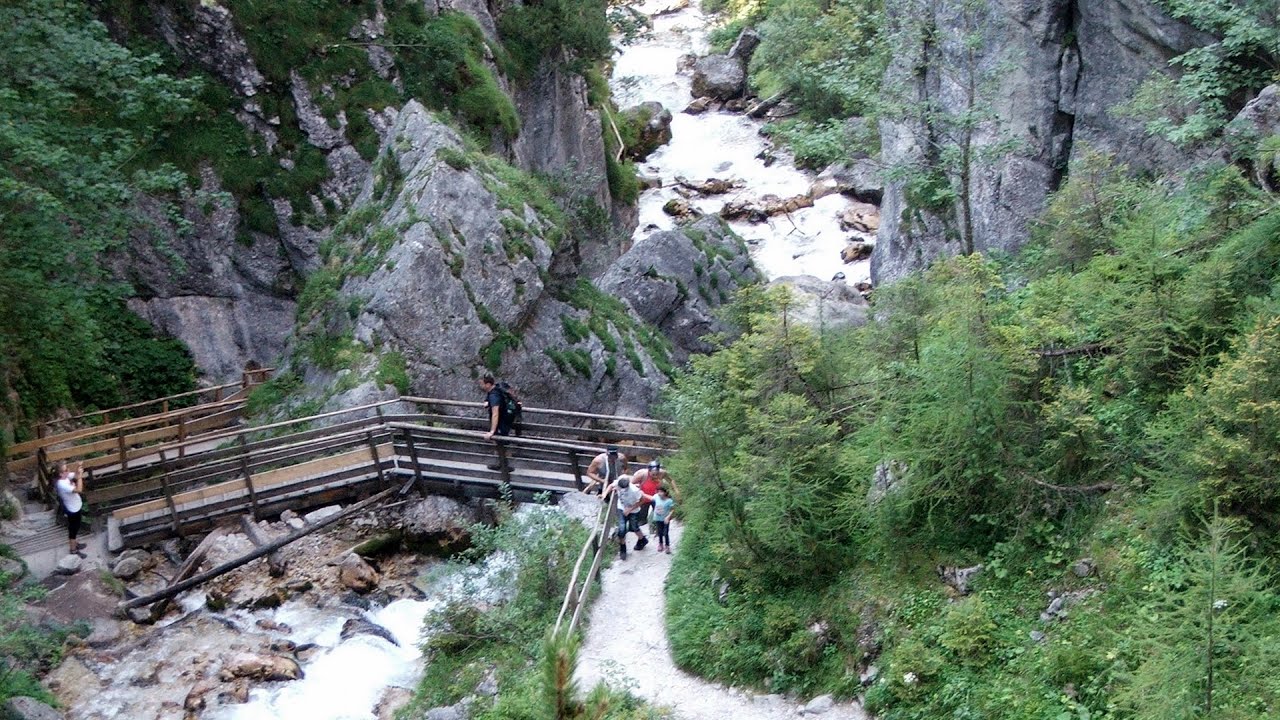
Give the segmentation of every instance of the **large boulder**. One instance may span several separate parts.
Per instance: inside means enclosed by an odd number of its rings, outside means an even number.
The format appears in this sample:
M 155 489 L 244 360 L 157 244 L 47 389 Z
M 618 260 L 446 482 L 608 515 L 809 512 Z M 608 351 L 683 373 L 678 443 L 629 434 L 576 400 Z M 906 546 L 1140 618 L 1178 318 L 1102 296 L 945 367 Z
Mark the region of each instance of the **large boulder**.
M 481 520 L 480 513 L 476 507 L 448 497 L 430 495 L 404 508 L 401 514 L 401 527 L 408 541 L 415 543 L 438 543 L 444 546 L 451 546 L 468 541 L 470 527 Z
M 673 136 L 671 130 L 672 114 L 661 103 L 650 101 L 624 110 L 620 113 L 619 122 L 632 129 L 627 135 L 634 133 L 634 137 L 623 137 L 628 142 L 625 151 L 627 156 L 635 160 L 644 160 L 659 147 L 669 142 Z
M 246 678 L 263 681 L 283 681 L 303 678 L 303 672 L 298 662 L 291 658 L 279 655 L 243 652 L 233 656 L 224 663 L 219 675 L 225 682 L 237 678 Z
M 362 558 L 354 553 L 349 553 L 342 561 L 339 567 L 339 581 L 343 586 L 360 593 L 367 593 L 376 588 L 380 580 L 379 573 Z
M 746 90 L 746 72 L 744 62 L 739 58 L 727 55 L 713 54 L 701 58 L 695 63 L 692 81 L 692 94 L 694 98 L 709 97 L 722 101 L 740 97 Z
M 801 301 L 791 315 L 796 321 L 812 325 L 831 328 L 863 325 L 866 321 L 869 309 L 866 299 L 855 289 L 842 280 L 825 280 L 807 275 L 779 277 L 770 284 L 787 286 L 793 295 Z
M 1256 95 L 1227 126 L 1226 133 L 1229 153 L 1234 156 L 1252 160 L 1259 143 L 1263 140 L 1280 134 L 1280 86 L 1270 84 Z M 1260 184 L 1275 191 L 1280 187 L 1280 154 L 1272 153 L 1269 157 L 1265 157 L 1253 168 L 1255 177 Z
M 598 284 L 605 292 L 626 302 L 640 317 L 659 328 L 674 344 L 674 361 L 682 362 L 692 352 L 707 352 L 713 348 L 701 338 L 725 329 L 713 310 L 730 299 L 734 290 L 744 285 L 759 282 L 761 278 L 751 261 L 744 242 L 716 217 L 706 217 L 682 229 L 655 232 L 640 240 L 601 277 Z
M 758 32 L 752 28 L 747 28 L 742 30 L 728 52 L 728 56 L 734 58 L 738 59 L 745 64 L 749 64 L 752 57 L 762 39 Z

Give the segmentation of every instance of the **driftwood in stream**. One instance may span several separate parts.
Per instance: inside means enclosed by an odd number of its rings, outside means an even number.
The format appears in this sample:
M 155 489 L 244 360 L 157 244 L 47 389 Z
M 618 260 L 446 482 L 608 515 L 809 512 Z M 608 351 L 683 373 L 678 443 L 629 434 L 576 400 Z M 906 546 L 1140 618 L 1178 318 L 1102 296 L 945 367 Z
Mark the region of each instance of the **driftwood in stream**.
M 299 539 L 366 509 L 378 503 L 397 492 L 397 488 L 393 487 L 384 490 L 335 514 L 288 535 L 261 546 L 237 559 L 224 563 L 200 574 L 172 584 L 165 589 L 119 603 L 117 607 L 117 613 L 125 614 L 131 609 L 145 606 L 158 601 L 167 599 L 240 567 L 269 554 Z
M 191 576 L 206 556 L 216 540 L 229 532 L 227 527 L 216 527 L 204 538 L 190 554 L 179 568 L 169 586 L 170 588 Z M 171 596 L 162 599 L 151 608 L 150 618 L 152 623 L 162 617 L 168 606 Z
M 241 527 L 243 531 L 255 547 L 261 547 L 271 542 L 250 515 L 243 515 L 241 519 Z M 277 551 L 268 554 L 268 561 L 269 575 L 274 578 L 279 578 L 285 575 L 287 568 L 287 561 L 282 557 L 281 552 Z

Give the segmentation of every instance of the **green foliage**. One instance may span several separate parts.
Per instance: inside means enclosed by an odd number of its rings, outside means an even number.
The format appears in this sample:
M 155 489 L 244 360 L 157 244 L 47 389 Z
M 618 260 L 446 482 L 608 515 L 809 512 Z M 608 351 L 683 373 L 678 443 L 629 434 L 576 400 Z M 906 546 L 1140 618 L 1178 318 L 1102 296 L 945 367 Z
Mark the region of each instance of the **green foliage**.
M 1280 25 L 1277 21 L 1274 4 L 1268 0 L 1162 0 L 1158 3 L 1172 15 L 1219 39 L 1206 45 L 1195 47 L 1169 60 L 1169 65 L 1177 71 L 1176 79 L 1158 74 L 1146 82 L 1128 108 L 1128 114 L 1147 120 L 1147 129 L 1183 146 L 1203 141 L 1217 134 L 1248 97 L 1273 81 L 1280 66 Z
M 0 684 L 0 704 L 12 697 L 23 696 L 33 697 L 53 706 L 57 701 L 37 678 L 58 665 L 62 658 L 66 638 L 74 631 L 84 636 L 84 626 L 73 626 L 37 624 L 30 622 L 26 603 L 38 600 L 44 591 L 39 585 L 10 586 L 15 579 L 0 573 L 0 617 Z
M 171 167 L 132 171 L 129 160 L 169 128 L 178 127 L 190 113 L 198 82 L 176 79 L 161 72 L 158 57 L 136 55 L 113 42 L 80 2 L 30 2 L 23 0 L 0 7 L 0 216 L 0 373 L 6 414 L 19 418 L 36 418 L 59 407 L 105 406 L 134 400 L 140 378 L 155 370 L 168 388 L 190 388 L 190 363 L 179 348 L 150 334 L 123 309 L 124 288 L 107 285 L 99 254 L 114 247 L 140 224 L 131 201 L 138 190 L 164 192 L 175 188 L 176 176 Z M 49 49 L 50 38 L 57 38 L 57 51 Z
M 851 116 L 868 114 L 874 110 L 888 58 L 888 49 L 882 34 L 884 20 L 881 0 L 776 0 L 767 4 L 766 16 L 757 28 L 762 40 L 751 61 L 752 78 L 762 97 L 783 91 L 811 118 L 818 121 L 832 119 L 841 122 Z
M 289 396 L 301 389 L 302 385 L 302 377 L 291 371 L 277 374 L 266 382 L 255 387 L 251 392 L 246 403 L 246 414 L 252 417 L 260 416 L 282 405 Z
M 612 51 L 609 35 L 609 28 L 603 0 L 544 0 L 544 2 L 514 5 L 502 13 L 498 21 L 499 34 L 510 53 L 518 74 L 528 79 L 536 72 L 543 61 L 566 53 L 572 60 L 584 65 L 608 58 Z
M 375 379 L 381 385 L 393 385 L 401 395 L 408 395 L 411 382 L 408 374 L 406 361 L 404 355 L 397 351 L 385 351 L 380 354 Z
M 833 163 L 848 159 L 850 146 L 845 123 L 840 120 L 831 120 L 820 123 L 816 123 L 800 120 L 788 120 L 766 126 L 765 130 L 767 134 L 789 147 L 793 153 L 798 167 L 814 170 L 820 170 Z

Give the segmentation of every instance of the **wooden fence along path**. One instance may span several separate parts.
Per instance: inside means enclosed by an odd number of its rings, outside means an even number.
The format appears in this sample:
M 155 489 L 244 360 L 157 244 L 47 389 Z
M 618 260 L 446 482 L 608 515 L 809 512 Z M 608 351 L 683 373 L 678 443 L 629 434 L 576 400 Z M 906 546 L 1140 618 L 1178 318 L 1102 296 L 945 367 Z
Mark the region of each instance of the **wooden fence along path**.
M 156 451 L 171 445 L 184 452 L 193 445 L 192 441 L 238 424 L 249 392 L 270 377 L 271 369 L 245 371 L 241 381 L 72 417 L 38 426 L 36 439 L 12 445 L 6 452 L 6 464 L 9 472 L 35 471 L 39 489 L 46 500 L 52 501 L 51 483 L 53 470 L 57 463 L 64 460 L 73 465 L 82 461 L 92 483 L 95 474 L 116 469 L 153 463 L 159 458 Z M 56 427 L 72 423 L 96 423 L 102 423 L 54 433 Z M 158 411 L 138 416 L 132 416 L 151 407 Z
M 623 444 L 634 460 L 645 460 L 667 454 L 675 447 L 673 439 L 662 432 L 667 424 L 653 420 L 534 408 L 524 409 L 523 437 L 503 437 L 497 442 L 484 440 L 483 404 L 430 398 L 402 398 L 270 425 L 209 434 L 184 442 L 149 448 L 156 461 L 99 472 L 85 492 L 91 513 L 108 517 L 108 548 L 116 551 L 169 537 L 203 533 L 228 518 L 247 514 L 257 518 L 363 498 L 407 483 L 426 493 L 471 497 L 499 497 L 504 485 L 516 500 L 530 500 L 543 493 L 555 495 L 579 489 L 590 461 L 607 444 Z M 442 408 L 475 410 L 467 417 L 442 413 Z

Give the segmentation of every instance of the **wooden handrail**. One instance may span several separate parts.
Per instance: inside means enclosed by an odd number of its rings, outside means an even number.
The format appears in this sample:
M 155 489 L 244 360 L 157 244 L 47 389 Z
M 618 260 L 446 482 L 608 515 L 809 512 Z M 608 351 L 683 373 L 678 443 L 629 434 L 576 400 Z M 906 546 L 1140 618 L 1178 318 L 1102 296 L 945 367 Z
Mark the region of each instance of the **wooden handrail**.
M 155 425 L 167 425 L 169 420 L 216 413 L 218 411 L 243 405 L 245 400 L 237 399 L 204 404 L 126 420 L 99 426 L 84 428 L 57 435 L 49 436 L 13 445 L 8 450 L 8 457 L 28 454 L 39 448 L 45 448 L 97 436 L 114 436 L 123 430 L 134 430 Z
M 523 407 L 523 413 L 532 414 L 545 414 L 588 419 L 592 419 L 660 425 L 674 425 L 675 423 L 671 421 L 623 416 L 604 415 L 571 411 L 547 408 Z M 476 401 L 464 401 L 418 397 L 414 396 L 402 396 L 400 400 L 414 403 L 473 408 L 483 408 L 485 403 Z

